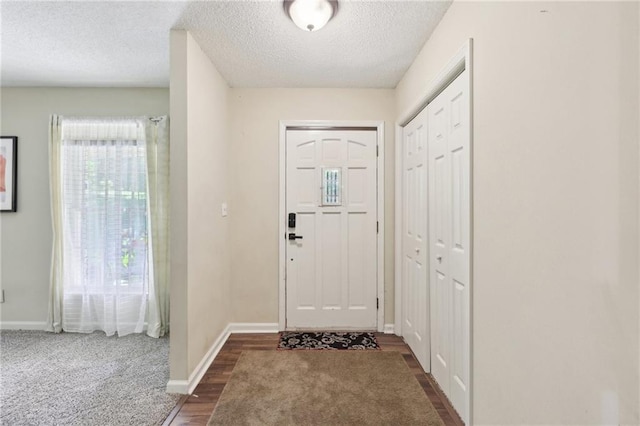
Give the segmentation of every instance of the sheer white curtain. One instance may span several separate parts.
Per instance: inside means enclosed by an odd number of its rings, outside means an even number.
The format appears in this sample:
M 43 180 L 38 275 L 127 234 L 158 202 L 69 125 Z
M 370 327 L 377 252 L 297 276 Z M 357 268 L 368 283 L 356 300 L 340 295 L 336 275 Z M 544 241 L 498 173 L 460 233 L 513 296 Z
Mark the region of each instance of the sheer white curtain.
M 49 130 L 49 162 L 50 196 L 53 234 L 51 272 L 51 278 L 49 300 L 49 309 L 46 330 L 58 333 L 62 331 L 62 314 L 63 284 L 62 273 L 63 269 L 62 228 L 61 193 L 61 168 L 60 159 L 62 146 L 61 137 L 61 117 L 54 115 L 50 117 Z
M 157 205 L 163 206 L 165 194 L 158 194 L 158 169 L 165 166 L 157 163 L 158 139 L 157 123 L 146 118 L 100 119 L 52 117 L 50 131 L 50 159 L 52 212 L 54 235 L 50 311 L 47 329 L 51 331 L 90 332 L 101 329 L 108 335 L 123 335 L 142 332 L 149 318 L 149 335 L 157 337 L 165 333 L 169 315 L 164 316 L 161 310 L 168 301 L 166 286 L 166 271 L 155 271 L 154 247 L 158 247 L 160 259 L 166 233 L 158 232 L 163 220 L 169 221 L 164 213 L 159 220 L 155 210 Z M 162 285 L 155 280 L 156 275 L 164 278 Z
M 148 119 L 146 127 L 148 183 L 149 189 L 149 202 L 153 275 L 152 284 L 149 290 L 149 303 L 150 303 L 147 334 L 153 337 L 160 337 L 168 332 L 169 322 L 169 181 L 169 135 L 168 118 L 165 116 Z

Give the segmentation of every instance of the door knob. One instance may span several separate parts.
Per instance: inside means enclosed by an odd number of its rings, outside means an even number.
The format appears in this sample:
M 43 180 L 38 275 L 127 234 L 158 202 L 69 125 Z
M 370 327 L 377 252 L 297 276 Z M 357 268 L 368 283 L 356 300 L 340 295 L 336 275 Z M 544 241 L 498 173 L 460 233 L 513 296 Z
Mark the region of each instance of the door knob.
M 302 236 L 298 236 L 294 233 L 289 233 L 288 236 L 288 240 L 293 240 L 291 241 L 298 239 L 303 239 L 303 237 Z

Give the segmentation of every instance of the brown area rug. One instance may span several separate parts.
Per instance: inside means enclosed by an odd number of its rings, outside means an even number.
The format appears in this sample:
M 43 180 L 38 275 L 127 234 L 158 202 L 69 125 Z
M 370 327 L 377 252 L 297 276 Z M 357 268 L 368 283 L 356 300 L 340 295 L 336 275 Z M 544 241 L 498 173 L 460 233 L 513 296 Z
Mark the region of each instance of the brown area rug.
M 242 353 L 207 425 L 337 425 L 356 424 L 379 425 L 444 425 L 422 388 L 399 353 L 378 351 L 250 351 Z

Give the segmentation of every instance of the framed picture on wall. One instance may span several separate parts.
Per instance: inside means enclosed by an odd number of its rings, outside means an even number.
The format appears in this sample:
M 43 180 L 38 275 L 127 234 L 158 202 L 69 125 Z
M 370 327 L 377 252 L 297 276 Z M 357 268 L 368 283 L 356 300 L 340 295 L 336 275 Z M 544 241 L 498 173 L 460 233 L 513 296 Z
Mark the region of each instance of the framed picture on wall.
M 0 136 L 0 212 L 17 212 L 17 137 L 13 136 Z

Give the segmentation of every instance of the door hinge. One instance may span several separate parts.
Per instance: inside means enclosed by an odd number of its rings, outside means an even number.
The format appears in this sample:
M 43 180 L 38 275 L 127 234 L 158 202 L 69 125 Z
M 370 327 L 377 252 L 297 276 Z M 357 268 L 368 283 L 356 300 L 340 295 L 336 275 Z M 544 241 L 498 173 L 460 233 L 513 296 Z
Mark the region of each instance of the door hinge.
M 379 221 L 377 221 L 376 224 L 376 233 L 379 233 Z
M 376 145 L 376 157 L 379 157 L 379 145 Z
M 379 298 L 376 298 L 376 309 L 379 309 Z

